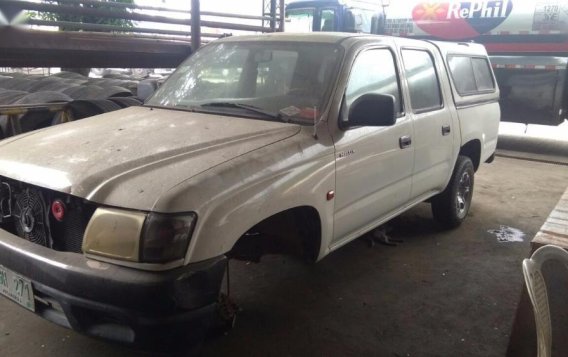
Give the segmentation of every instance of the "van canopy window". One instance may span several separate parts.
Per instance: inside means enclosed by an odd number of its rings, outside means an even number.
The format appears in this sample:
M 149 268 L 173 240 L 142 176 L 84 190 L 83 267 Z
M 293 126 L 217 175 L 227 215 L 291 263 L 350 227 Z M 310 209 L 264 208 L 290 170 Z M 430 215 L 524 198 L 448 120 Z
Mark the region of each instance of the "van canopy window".
M 472 58 L 472 63 L 478 91 L 484 91 L 491 90 L 495 89 L 495 85 L 493 81 L 493 77 L 491 71 L 488 61 L 484 58 Z
M 448 59 L 450 70 L 454 84 L 458 93 L 462 96 L 473 95 L 488 92 L 493 92 L 495 89 L 495 85 L 488 60 L 485 58 L 465 56 L 451 55 Z

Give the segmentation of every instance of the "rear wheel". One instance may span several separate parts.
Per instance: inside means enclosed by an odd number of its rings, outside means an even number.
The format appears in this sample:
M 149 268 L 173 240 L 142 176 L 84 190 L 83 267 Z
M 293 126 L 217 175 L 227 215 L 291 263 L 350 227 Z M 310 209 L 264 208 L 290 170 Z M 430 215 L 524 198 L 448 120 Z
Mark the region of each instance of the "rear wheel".
M 474 184 L 474 168 L 471 159 L 465 156 L 459 156 L 455 166 L 454 171 L 446 189 L 438 195 L 432 198 L 431 205 L 434 218 L 439 223 L 445 228 L 453 228 L 457 227 L 465 220 L 470 208 L 472 200 Z

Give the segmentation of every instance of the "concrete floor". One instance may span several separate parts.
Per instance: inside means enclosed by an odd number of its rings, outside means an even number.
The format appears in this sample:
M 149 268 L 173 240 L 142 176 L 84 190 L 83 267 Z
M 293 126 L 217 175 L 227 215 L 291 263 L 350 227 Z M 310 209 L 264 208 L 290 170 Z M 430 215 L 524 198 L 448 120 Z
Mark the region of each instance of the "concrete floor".
M 315 265 L 308 265 L 285 257 L 267 257 L 259 264 L 232 262 L 233 297 L 243 309 L 233 330 L 226 336 L 212 338 L 205 342 L 202 353 L 206 356 L 233 355 L 261 356 L 338 355 L 412 356 L 504 356 L 516 306 L 522 286 L 521 260 L 528 255 L 530 241 L 568 185 L 568 167 L 529 161 L 498 157 L 492 165 L 483 165 L 476 176 L 474 202 L 468 219 L 458 230 L 441 232 L 432 221 L 428 204 L 421 204 L 393 222 L 392 237 L 404 239 L 404 243 L 396 247 L 378 245 L 371 249 L 361 238 L 340 249 Z M 42 320 L 5 299 L 0 299 L 0 352 L 6 356 L 126 356 L 151 355 L 85 337 Z M 517 228 L 526 234 L 525 242 L 501 243 L 488 230 L 497 229 L 501 224 Z

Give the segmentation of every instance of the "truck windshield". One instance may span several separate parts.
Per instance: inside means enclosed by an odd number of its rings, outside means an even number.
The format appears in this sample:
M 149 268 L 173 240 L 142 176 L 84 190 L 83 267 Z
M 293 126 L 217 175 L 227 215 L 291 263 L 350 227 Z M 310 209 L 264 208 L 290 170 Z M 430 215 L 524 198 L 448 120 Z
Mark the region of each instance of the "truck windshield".
M 314 18 L 315 8 L 303 8 L 299 9 L 290 9 L 286 11 L 286 18 L 285 31 L 288 32 L 301 32 L 301 33 L 313 31 L 313 24 Z
M 230 42 L 209 44 L 201 49 L 182 64 L 145 104 L 152 106 L 172 107 L 199 111 L 228 113 L 270 120 L 275 118 L 284 119 L 296 118 L 313 120 L 325 107 L 343 51 L 336 44 L 316 43 L 253 41 L 249 42 Z

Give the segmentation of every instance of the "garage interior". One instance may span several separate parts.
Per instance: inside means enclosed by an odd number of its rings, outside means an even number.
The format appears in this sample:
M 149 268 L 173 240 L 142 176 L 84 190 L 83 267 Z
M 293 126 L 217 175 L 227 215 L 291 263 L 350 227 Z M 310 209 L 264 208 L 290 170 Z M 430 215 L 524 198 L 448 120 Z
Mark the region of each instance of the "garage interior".
M 301 356 L 309 355 L 400 356 L 537 356 L 537 335 L 532 306 L 524 282 L 522 264 L 538 248 L 551 243 L 568 250 L 568 121 L 549 123 L 501 122 L 495 161 L 480 166 L 475 176 L 475 189 L 468 217 L 458 229 L 443 230 L 433 221 L 429 203 L 421 203 L 388 223 L 384 229 L 393 244 L 379 244 L 375 229 L 342 247 L 314 265 L 290 256 L 264 255 L 259 262 L 230 260 L 230 296 L 239 308 L 233 328 L 209 334 L 200 346 L 175 349 L 174 355 Z M 0 125 L 0 141 L 16 135 L 144 103 L 181 62 L 201 46 L 230 35 L 279 32 L 286 29 L 285 11 L 288 1 L 250 0 L 252 6 L 237 6 L 227 0 L 217 1 L 231 10 L 221 10 L 204 0 L 116 1 L 123 12 L 88 6 L 97 0 L 22 1 L 0 0 Z M 43 320 L 9 300 L 0 297 L 0 354 L 8 356 L 138 356 L 171 355 L 171 346 L 156 345 L 151 349 L 140 349 L 91 338 Z M 552 356 L 568 356 L 568 316 L 565 306 L 568 296 L 568 273 L 560 263 L 554 262 L 544 267 L 552 322 Z M 97 16 L 131 22 L 138 31 L 119 33 L 115 25 L 82 23 L 35 16 L 22 20 L 22 13 L 43 13 L 80 17 Z M 63 70 L 88 68 L 86 75 Z M 388 18 L 388 6 L 381 2 L 380 6 Z M 550 2 L 568 8 L 563 1 Z M 225 276 L 223 291 L 227 293 Z

